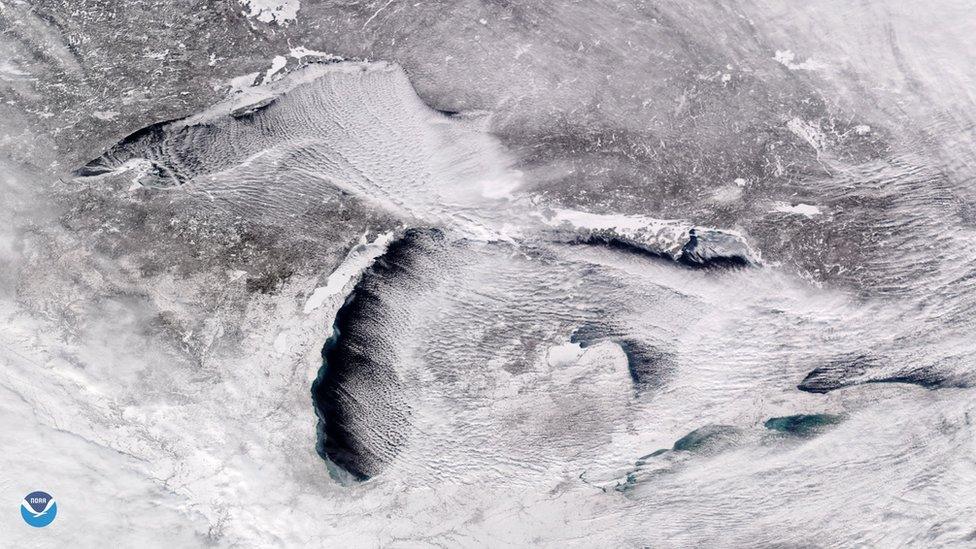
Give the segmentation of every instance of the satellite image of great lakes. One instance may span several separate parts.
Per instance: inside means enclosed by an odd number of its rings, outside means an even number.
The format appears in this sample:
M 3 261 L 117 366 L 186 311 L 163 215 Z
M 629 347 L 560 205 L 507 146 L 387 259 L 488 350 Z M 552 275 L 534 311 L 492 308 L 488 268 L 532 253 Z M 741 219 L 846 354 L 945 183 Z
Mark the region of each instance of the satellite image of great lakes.
M 0 0 L 0 494 L 0 546 L 155 547 L 963 547 L 976 545 L 976 392 L 976 94 L 976 8 L 964 0 L 789 3 L 781 0 L 660 1 Z

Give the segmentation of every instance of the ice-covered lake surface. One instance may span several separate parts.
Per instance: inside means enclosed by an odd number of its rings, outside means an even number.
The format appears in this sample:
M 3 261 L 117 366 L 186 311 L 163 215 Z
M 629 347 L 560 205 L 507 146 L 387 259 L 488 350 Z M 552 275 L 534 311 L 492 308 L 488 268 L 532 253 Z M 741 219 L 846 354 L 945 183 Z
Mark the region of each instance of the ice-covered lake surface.
M 86 2 L 0 0 L 0 371 L 0 489 L 12 512 L 0 512 L 0 546 L 333 546 L 341 547 L 498 546 L 618 547 L 965 546 L 976 543 L 973 332 L 976 309 L 976 18 L 969 1 L 771 2 L 480 2 L 161 0 Z M 43 531 L 26 526 L 14 507 L 36 489 L 56 497 L 59 516 Z

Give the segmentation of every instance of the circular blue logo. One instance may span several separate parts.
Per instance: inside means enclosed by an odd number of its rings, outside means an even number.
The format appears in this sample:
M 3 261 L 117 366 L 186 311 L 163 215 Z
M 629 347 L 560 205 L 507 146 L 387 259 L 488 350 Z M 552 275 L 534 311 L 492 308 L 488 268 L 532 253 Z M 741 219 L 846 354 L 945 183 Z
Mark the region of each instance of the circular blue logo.
M 44 527 L 50 524 L 55 518 L 57 514 L 57 505 L 53 497 L 45 492 L 41 491 L 36 491 L 25 496 L 21 504 L 21 514 L 26 523 L 33 527 Z

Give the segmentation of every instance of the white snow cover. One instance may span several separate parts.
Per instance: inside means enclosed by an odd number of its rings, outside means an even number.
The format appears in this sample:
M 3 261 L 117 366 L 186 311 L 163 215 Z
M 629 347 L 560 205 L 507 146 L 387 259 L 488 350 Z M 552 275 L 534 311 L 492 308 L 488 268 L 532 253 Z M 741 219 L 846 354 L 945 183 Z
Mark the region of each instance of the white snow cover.
M 798 117 L 795 117 L 787 122 L 787 127 L 793 134 L 807 142 L 809 145 L 819 152 L 824 149 L 826 142 L 826 137 L 820 129 L 818 124 L 806 121 Z
M 972 349 L 964 314 L 972 303 L 955 265 L 970 264 L 972 233 L 964 226 L 952 230 L 942 251 L 927 241 L 924 250 L 939 267 L 948 284 L 938 289 L 922 284 L 931 319 L 963 312 L 957 333 L 934 321 L 920 331 L 921 308 L 901 308 L 902 299 L 871 300 L 809 285 L 775 269 L 720 274 L 656 268 L 614 257 L 587 258 L 601 264 L 564 277 L 499 256 L 477 263 L 467 285 L 456 285 L 453 323 L 441 291 L 415 308 L 402 324 L 428 326 L 425 336 L 446 335 L 436 349 L 476 348 L 486 333 L 511 335 L 491 352 L 497 363 L 469 360 L 452 397 L 432 402 L 424 391 L 409 395 L 429 429 L 413 440 L 475 431 L 491 434 L 421 452 L 365 484 L 345 489 L 330 481 L 313 447 L 315 433 L 307 386 L 321 362 L 320 349 L 336 307 L 328 297 L 308 314 L 302 309 L 319 280 L 294 281 L 275 296 L 255 296 L 239 311 L 229 306 L 215 310 L 202 328 L 212 343 L 241 326 L 247 331 L 232 353 L 215 344 L 192 369 L 160 360 L 140 318 L 81 314 L 84 306 L 113 296 L 44 280 L 50 273 L 35 271 L 21 281 L 53 304 L 70 303 L 84 321 L 77 337 L 64 338 L 56 319 L 26 311 L 0 286 L 0 447 L 9 449 L 0 467 L 0 483 L 13 501 L 35 488 L 54 493 L 64 514 L 43 532 L 27 528 L 15 511 L 0 513 L 2 545 L 54 546 L 66 538 L 79 547 L 97 546 L 112 538 L 121 546 L 457 546 L 534 544 L 549 546 L 750 546 L 793 545 L 941 546 L 970 544 L 976 497 L 972 388 L 929 390 L 905 384 L 867 384 L 817 396 L 794 389 L 810 368 L 839 351 L 885 351 L 895 339 L 923 342 L 897 356 L 893 364 L 957 362 L 965 375 Z M 788 18 L 824 37 L 814 49 L 844 61 L 872 87 L 897 98 L 906 113 L 919 114 L 903 79 L 923 89 L 925 108 L 964 114 L 974 89 L 965 40 L 972 36 L 971 18 L 947 16 L 968 14 L 968 2 L 937 2 L 936 7 L 907 4 L 878 19 L 875 3 L 837 5 L 811 13 L 774 3 L 757 3 L 756 22 L 780 30 Z M 574 318 L 598 276 L 620 310 L 619 325 L 662 336 L 677 359 L 666 390 L 635 400 L 617 344 L 563 345 L 572 328 L 545 340 L 521 374 L 502 368 L 529 330 L 504 315 L 531 320 L 518 305 L 557 302 L 559 316 Z M 582 478 L 619 478 L 640 457 L 706 425 L 737 425 L 745 434 L 736 448 L 714 455 L 691 455 L 630 494 L 604 493 Z M 192 314 L 193 289 L 213 289 L 214 281 L 162 273 L 136 289 L 177 319 Z M 762 425 L 770 417 L 814 413 L 844 414 L 844 422 L 809 440 L 782 440 Z M 123 261 L 90 258 L 68 235 L 56 235 L 80 277 L 132 280 Z M 8 223 L 0 227 L 0 277 L 48 241 L 26 241 Z M 603 216 L 571 211 L 558 222 L 638 235 L 637 216 Z M 25 191 L 7 192 L 11 170 L 0 170 L 0 209 L 7 219 L 43 216 L 46 201 L 15 210 Z M 891 213 L 930 219 L 932 207 L 904 201 Z M 888 61 L 897 43 L 913 78 L 893 74 Z M 586 443 L 571 460 L 552 455 L 578 440 Z M 795 121 L 797 135 L 815 138 L 816 122 Z M 417 368 L 418 388 L 435 387 L 427 368 Z M 459 416 L 457 406 L 473 402 L 484 415 Z M 509 292 L 521 281 L 542 294 Z M 891 248 L 896 261 L 918 241 Z M 442 218 L 429 204 L 419 204 L 417 213 Z M 576 260 L 575 253 L 554 251 L 564 265 Z M 546 317 L 530 327 L 542 331 L 554 324 Z M 473 465 L 474 474 L 458 476 L 462 464 Z M 960 152 L 970 140 L 946 141 Z M 455 480 L 431 482 L 427 471 Z M 22 176 L 24 189 L 35 187 L 35 178 Z M 871 120 L 880 135 L 887 122 Z M 955 138 L 949 125 L 933 126 Z

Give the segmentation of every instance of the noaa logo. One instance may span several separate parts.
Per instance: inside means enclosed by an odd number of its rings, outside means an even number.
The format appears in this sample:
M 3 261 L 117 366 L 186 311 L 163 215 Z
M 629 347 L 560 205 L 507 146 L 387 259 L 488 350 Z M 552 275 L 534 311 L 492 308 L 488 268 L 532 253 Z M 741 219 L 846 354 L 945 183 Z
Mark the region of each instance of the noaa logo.
M 40 528 L 48 525 L 55 519 L 57 512 L 57 505 L 53 497 L 46 493 L 41 491 L 35 491 L 24 497 L 21 506 L 21 513 L 24 520 L 31 526 Z

